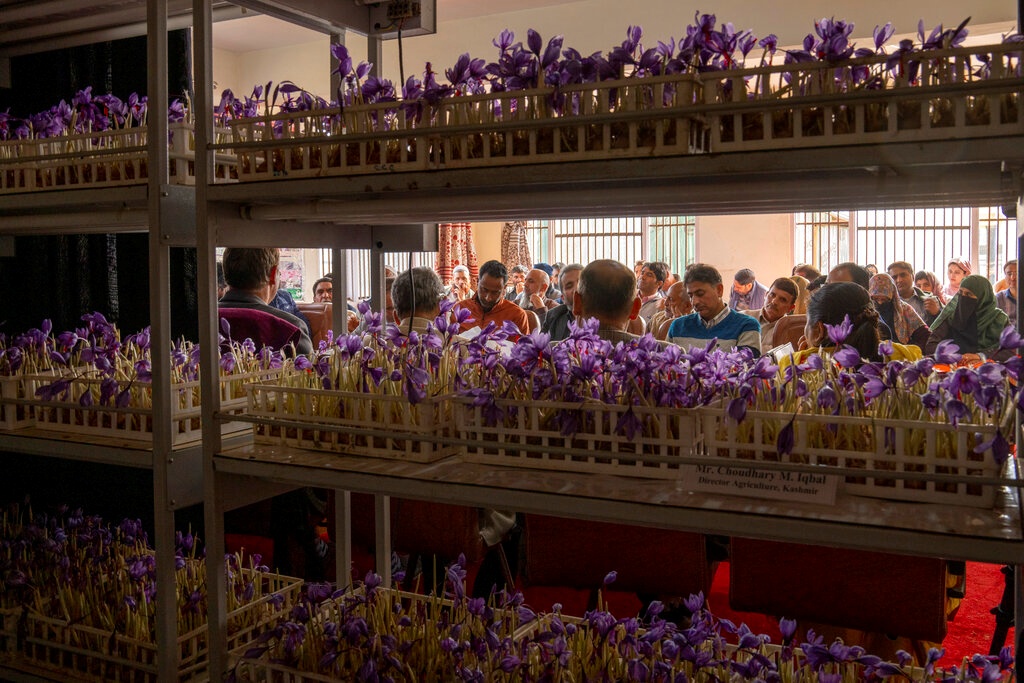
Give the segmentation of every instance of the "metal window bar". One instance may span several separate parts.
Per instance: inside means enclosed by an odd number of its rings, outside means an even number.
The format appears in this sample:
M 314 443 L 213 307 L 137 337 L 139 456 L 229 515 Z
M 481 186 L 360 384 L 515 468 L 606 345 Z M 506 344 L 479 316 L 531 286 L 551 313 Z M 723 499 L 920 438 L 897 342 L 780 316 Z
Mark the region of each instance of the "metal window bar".
M 902 260 L 911 263 L 916 270 L 928 270 L 936 273 L 940 280 L 945 280 L 946 265 L 951 258 L 962 256 L 970 259 L 972 251 L 972 211 L 968 208 L 926 208 L 922 209 L 894 209 L 856 212 L 857 232 L 857 262 L 862 264 L 873 263 L 882 271 L 893 261 Z
M 977 221 L 979 241 L 979 257 L 978 272 L 984 274 L 994 283 L 1003 278 L 1003 268 L 1007 261 L 1018 258 L 1017 241 L 1017 219 L 1007 217 L 1000 207 L 979 207 Z
M 371 257 L 373 253 L 369 250 L 362 250 L 350 249 L 345 252 L 347 268 L 345 273 L 347 290 L 352 301 L 367 299 L 370 295 Z M 400 273 L 410 267 L 410 255 L 405 252 L 385 253 L 385 264 L 393 268 Z M 412 267 L 424 266 L 434 268 L 437 256 L 436 252 L 414 252 L 412 256 Z M 321 265 L 325 272 L 330 272 L 332 265 L 330 250 L 321 250 Z
M 825 273 L 837 264 L 850 259 L 849 239 L 850 223 L 849 213 L 844 211 L 832 211 L 828 212 L 802 212 L 794 214 L 794 263 L 808 263 Z
M 661 216 L 657 217 L 623 217 L 535 220 L 526 221 L 533 261 L 586 263 L 603 258 L 615 259 L 630 266 L 638 260 L 661 260 L 670 264 L 673 269 L 680 270 L 695 259 L 695 216 Z

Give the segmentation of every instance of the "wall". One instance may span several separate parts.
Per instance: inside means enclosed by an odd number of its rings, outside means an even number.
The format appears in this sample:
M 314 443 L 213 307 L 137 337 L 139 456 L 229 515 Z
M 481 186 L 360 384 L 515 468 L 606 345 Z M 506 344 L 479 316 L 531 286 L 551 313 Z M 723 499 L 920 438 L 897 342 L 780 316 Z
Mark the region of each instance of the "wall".
M 532 28 L 540 34 L 545 44 L 555 34 L 565 35 L 564 47 L 572 46 L 585 55 L 619 45 L 626 37 L 627 27 L 638 25 L 645 29 L 645 43 L 652 48 L 658 40 L 679 39 L 697 11 L 716 13 L 719 23 L 730 22 L 739 30 L 752 29 L 758 38 L 774 32 L 782 45 L 798 45 L 806 34 L 813 32 L 815 20 L 827 15 L 855 23 L 854 35 L 866 46 L 875 26 L 891 22 L 899 33 L 916 33 L 919 18 L 924 20 L 927 32 L 940 23 L 952 29 L 968 16 L 972 17 L 969 27 L 974 34 L 984 29 L 1003 34 L 1013 29 L 1017 8 L 1015 0 L 977 0 L 968 4 L 951 0 L 897 3 L 868 0 L 856 3 L 835 3 L 825 6 L 811 0 L 790 0 L 786 2 L 754 3 L 743 0 L 718 0 L 714 3 L 683 3 L 676 0 L 645 0 L 641 2 L 623 2 L 619 0 L 584 0 L 537 9 L 503 12 L 481 17 L 445 22 L 443 0 L 438 1 L 438 34 L 408 38 L 403 41 L 406 74 L 422 74 L 424 63 L 430 60 L 436 73 L 443 74 L 463 52 L 491 61 L 498 55 L 491 41 L 505 29 L 511 29 L 525 45 L 527 30 Z M 384 75 L 397 81 L 397 41 L 385 42 Z
M 234 53 L 217 50 L 213 52 L 213 76 L 216 85 L 214 103 L 220 102 L 220 93 L 227 87 L 238 97 L 249 95 L 257 84 L 265 85 L 270 81 L 274 88 L 283 81 L 290 81 L 315 94 L 330 100 L 330 74 L 332 70 L 329 39 L 324 36 L 313 42 L 242 53 Z
M 778 277 L 789 275 L 793 265 L 792 214 L 766 214 L 762 215 L 711 216 L 698 217 L 696 227 L 696 248 L 698 260 L 713 265 L 719 269 L 728 285 L 734 273 L 741 268 L 752 268 L 761 283 L 768 284 Z
M 501 233 L 504 222 L 482 223 L 473 223 L 474 240 L 477 252 L 478 263 L 482 263 L 488 260 L 501 260 Z

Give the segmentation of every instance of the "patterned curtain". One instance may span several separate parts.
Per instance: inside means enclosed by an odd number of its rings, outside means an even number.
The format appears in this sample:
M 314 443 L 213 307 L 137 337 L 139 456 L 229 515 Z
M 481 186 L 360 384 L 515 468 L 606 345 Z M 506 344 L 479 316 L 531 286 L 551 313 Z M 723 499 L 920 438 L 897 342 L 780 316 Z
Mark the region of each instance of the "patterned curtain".
M 445 284 L 450 284 L 454 267 L 458 265 L 464 265 L 469 268 L 471 282 L 475 282 L 478 276 L 478 267 L 477 258 L 471 223 L 443 223 L 439 225 L 439 246 L 437 262 L 435 268 Z
M 509 269 L 521 264 L 531 269 L 533 264 L 528 242 L 525 221 L 512 221 L 505 223 L 502 229 L 501 250 L 501 262 Z

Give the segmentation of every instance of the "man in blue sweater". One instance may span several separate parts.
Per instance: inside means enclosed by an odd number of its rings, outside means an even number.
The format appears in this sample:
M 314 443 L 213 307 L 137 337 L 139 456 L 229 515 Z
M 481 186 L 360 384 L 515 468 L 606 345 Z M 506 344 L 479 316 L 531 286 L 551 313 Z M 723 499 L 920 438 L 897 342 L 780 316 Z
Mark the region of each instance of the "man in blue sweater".
M 726 349 L 748 348 L 755 357 L 760 356 L 760 326 L 755 318 L 730 309 L 723 300 L 724 288 L 721 275 L 717 269 L 707 264 L 693 264 L 686 269 L 683 282 L 694 309 L 693 313 L 676 319 L 669 328 L 667 341 L 686 348 L 706 345 L 712 338 L 717 338 L 719 347 Z

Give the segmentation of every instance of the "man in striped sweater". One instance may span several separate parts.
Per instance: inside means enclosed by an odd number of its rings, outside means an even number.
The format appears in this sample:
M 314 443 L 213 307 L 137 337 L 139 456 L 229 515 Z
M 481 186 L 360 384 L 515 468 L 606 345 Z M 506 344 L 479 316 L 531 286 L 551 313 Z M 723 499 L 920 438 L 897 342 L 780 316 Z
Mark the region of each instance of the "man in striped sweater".
M 693 264 L 686 269 L 683 282 L 694 309 L 693 313 L 676 319 L 669 328 L 667 341 L 683 347 L 706 346 L 711 339 L 716 338 L 721 349 L 748 348 L 755 357 L 760 356 L 760 326 L 755 318 L 730 309 L 723 299 L 724 288 L 721 275 L 717 269 L 707 264 Z

